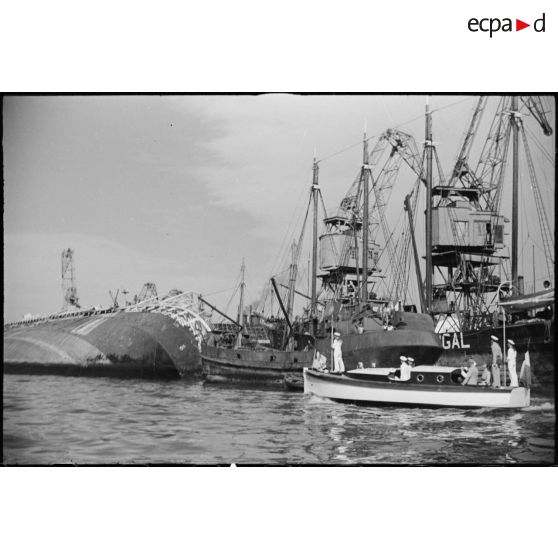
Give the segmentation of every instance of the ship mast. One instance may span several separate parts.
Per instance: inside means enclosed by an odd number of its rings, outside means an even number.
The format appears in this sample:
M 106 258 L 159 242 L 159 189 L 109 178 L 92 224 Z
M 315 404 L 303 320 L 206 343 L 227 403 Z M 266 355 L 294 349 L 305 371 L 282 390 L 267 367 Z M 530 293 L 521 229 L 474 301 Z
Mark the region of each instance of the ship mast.
M 316 313 L 317 299 L 317 258 L 318 224 L 318 205 L 319 185 L 318 183 L 319 167 L 314 155 L 313 164 L 312 197 L 313 201 L 313 226 L 312 249 L 312 277 L 311 300 L 310 310 L 311 330 L 312 335 L 316 336 L 316 321 L 317 317 Z
M 513 139 L 512 150 L 512 222 L 511 273 L 513 286 L 518 288 L 518 236 L 519 222 L 518 199 L 519 184 L 518 175 L 519 153 L 519 136 L 518 113 L 518 97 L 513 95 L 511 105 L 511 115 Z
M 410 202 L 410 193 L 404 199 L 404 206 L 405 210 L 408 214 L 410 233 L 411 238 L 416 271 L 418 284 L 418 288 L 421 308 L 421 313 L 424 313 L 426 305 L 424 295 L 423 285 L 420 267 L 420 261 L 418 253 L 414 231 L 414 225 L 411 205 Z
M 425 296 L 426 311 L 431 313 L 432 307 L 432 163 L 433 155 L 431 111 L 429 105 L 429 98 L 427 95 L 426 102 L 425 144 L 426 154 L 426 222 L 425 226 L 426 244 L 426 255 L 425 286 L 426 298 Z
M 243 328 L 245 324 L 244 315 L 244 303 L 245 281 L 245 262 L 243 257 L 241 269 L 240 297 L 237 322 L 238 321 Z
M 293 241 L 291 248 L 291 259 L 289 279 L 289 284 L 287 304 L 287 312 L 290 318 L 292 319 L 294 303 L 294 296 L 295 292 L 296 282 L 298 271 L 298 248 L 296 242 Z
M 369 190 L 368 179 L 369 175 L 368 152 L 368 142 L 366 132 L 364 132 L 363 147 L 363 163 L 362 167 L 363 179 L 363 221 L 362 225 L 363 235 L 362 258 L 362 289 L 361 304 L 366 305 L 368 301 L 368 260 L 369 228 Z

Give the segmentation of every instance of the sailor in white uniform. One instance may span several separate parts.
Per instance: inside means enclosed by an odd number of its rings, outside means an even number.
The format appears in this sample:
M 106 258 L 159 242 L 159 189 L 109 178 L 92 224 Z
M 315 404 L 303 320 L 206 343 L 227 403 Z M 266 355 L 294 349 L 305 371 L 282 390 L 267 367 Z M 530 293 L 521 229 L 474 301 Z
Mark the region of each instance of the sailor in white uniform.
M 499 339 L 495 335 L 491 335 L 491 342 L 492 364 L 492 383 L 493 387 L 500 388 L 500 368 L 499 366 L 503 360 L 502 355 L 502 351 L 498 343 Z
M 341 334 L 335 331 L 332 345 L 333 353 L 334 367 L 333 372 L 344 372 L 345 370 L 344 363 L 342 357 L 342 343 Z
M 404 378 L 402 374 L 402 379 L 403 381 L 407 381 L 411 379 L 411 371 L 415 364 L 415 360 L 411 357 L 407 357 L 407 365 L 405 371 L 405 376 Z
M 401 360 L 400 369 L 400 373 L 399 377 L 398 377 L 393 378 L 397 381 L 408 381 L 410 378 L 410 368 L 407 361 L 407 357 L 403 356 L 400 356 L 400 362 Z
M 509 339 L 507 341 L 508 347 L 507 356 L 507 360 L 508 368 L 510 376 L 510 387 L 518 387 L 518 378 L 516 368 L 516 364 L 517 352 L 515 348 L 515 344 L 513 340 Z

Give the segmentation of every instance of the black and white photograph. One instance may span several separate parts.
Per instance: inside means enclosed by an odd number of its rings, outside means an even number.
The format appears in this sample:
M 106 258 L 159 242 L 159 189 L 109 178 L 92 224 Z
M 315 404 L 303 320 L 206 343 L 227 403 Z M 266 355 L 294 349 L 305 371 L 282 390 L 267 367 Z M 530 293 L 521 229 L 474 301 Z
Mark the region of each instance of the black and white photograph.
M 2 4 L 0 63 L 3 205 L 3 324 L 1 521 L 3 553 L 10 557 L 97 558 L 101 556 L 228 558 L 365 556 L 396 558 L 546 557 L 555 546 L 556 457 L 555 296 L 556 22 L 552 3 L 472 0 L 465 3 L 284 0 L 133 1 L 8 0 Z
M 7 94 L 3 99 L 4 252 L 3 455 L 4 465 L 552 465 L 555 461 L 555 275 L 555 98 L 545 94 L 515 92 L 498 94 L 309 94 L 287 93 L 221 94 Z

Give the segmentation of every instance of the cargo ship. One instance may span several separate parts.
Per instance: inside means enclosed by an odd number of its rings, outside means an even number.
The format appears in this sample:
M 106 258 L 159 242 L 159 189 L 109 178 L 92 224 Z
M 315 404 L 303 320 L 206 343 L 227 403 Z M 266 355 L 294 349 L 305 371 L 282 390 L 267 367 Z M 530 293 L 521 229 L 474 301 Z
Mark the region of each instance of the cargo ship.
M 363 139 L 363 160 L 356 177 L 336 208 L 327 214 L 319 183 L 319 161 L 314 157 L 311 187 L 302 230 L 292 245 L 290 266 L 286 275 L 277 274 L 270 281 L 270 297 L 264 293 L 258 312 L 265 315 L 266 299 L 275 297 L 281 309 L 275 334 L 285 343 L 290 336 L 310 335 L 317 357 L 333 362 L 332 346 L 335 334 L 342 338 L 342 358 L 346 368 L 396 366 L 401 355 L 410 356 L 423 364 L 434 364 L 442 353 L 440 338 L 435 331 L 433 318 L 414 301 L 409 286 L 414 280 L 409 271 L 410 244 L 394 247 L 393 237 L 394 229 L 388 222 L 386 210 L 397 171 L 406 159 L 419 170 L 421 157 L 411 136 L 400 131 L 387 129 L 370 150 L 366 132 Z M 312 262 L 307 293 L 297 286 L 304 235 L 311 214 L 312 220 L 311 257 Z M 295 294 L 305 299 L 302 310 L 295 318 Z M 320 216 L 323 223 L 322 233 L 318 234 Z M 289 380 L 295 379 L 291 372 Z
M 365 132 L 363 143 L 363 162 L 357 177 L 333 213 L 323 215 L 323 233 L 318 237 L 319 205 L 325 208 L 319 184 L 319 164 L 315 157 L 306 216 L 312 215 L 312 264 L 310 293 L 306 294 L 296 289 L 305 230 L 309 220 L 305 218 L 298 240 L 293 242 L 288 277 L 270 277 L 269 290 L 281 309 L 278 317 L 267 316 L 267 323 L 274 323 L 266 332 L 266 343 L 245 347 L 242 333 L 252 320 L 252 311 L 245 318 L 243 308 L 244 264 L 241 272 L 239 313 L 237 320 L 227 319 L 236 328 L 237 340 L 224 345 L 222 339 L 201 345 L 205 379 L 228 379 L 280 383 L 278 379 L 283 374 L 287 385 L 302 388 L 302 370 L 316 359 L 333 362 L 332 348 L 334 335 L 342 337 L 342 361 L 347 368 L 362 366 L 390 367 L 397 364 L 401 355 L 409 356 L 424 364 L 434 364 L 442 352 L 441 342 L 435 330 L 431 314 L 419 310 L 409 297 L 409 272 L 392 244 L 393 229 L 387 225 L 385 210 L 395 174 L 405 157 L 421 159 L 412 138 L 402 132 L 388 129 L 370 152 Z M 301 314 L 295 316 L 295 293 L 309 301 Z M 369 157 L 377 167 L 381 159 L 388 164 L 374 178 Z M 265 316 L 265 300 L 267 296 L 264 289 L 263 301 L 256 314 Z M 380 267 L 380 252 L 383 252 L 389 272 Z M 399 249 L 408 256 L 408 245 Z

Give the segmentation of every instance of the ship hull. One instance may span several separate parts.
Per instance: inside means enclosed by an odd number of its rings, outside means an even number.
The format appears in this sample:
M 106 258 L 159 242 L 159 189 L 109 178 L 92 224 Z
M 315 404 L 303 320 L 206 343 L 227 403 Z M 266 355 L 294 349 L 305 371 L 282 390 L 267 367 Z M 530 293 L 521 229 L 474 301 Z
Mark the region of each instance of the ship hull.
M 179 377 L 201 373 L 201 361 L 197 342 L 189 329 L 163 314 L 147 312 L 114 312 L 53 319 L 31 325 L 22 325 L 4 328 L 4 373 L 47 374 L 144 377 Z
M 359 363 L 366 367 L 370 366 L 387 367 L 400 365 L 400 356 L 414 357 L 416 364 L 434 364 L 443 351 L 439 337 L 434 331 L 432 319 L 427 315 L 411 313 L 406 313 L 402 315 L 402 324 L 391 331 L 381 329 L 370 331 L 366 331 L 362 334 L 350 332 L 342 334 L 342 355 L 344 363 L 346 369 L 353 369 L 358 367 Z M 317 348 L 329 361 L 331 350 L 331 338 L 317 340 Z

